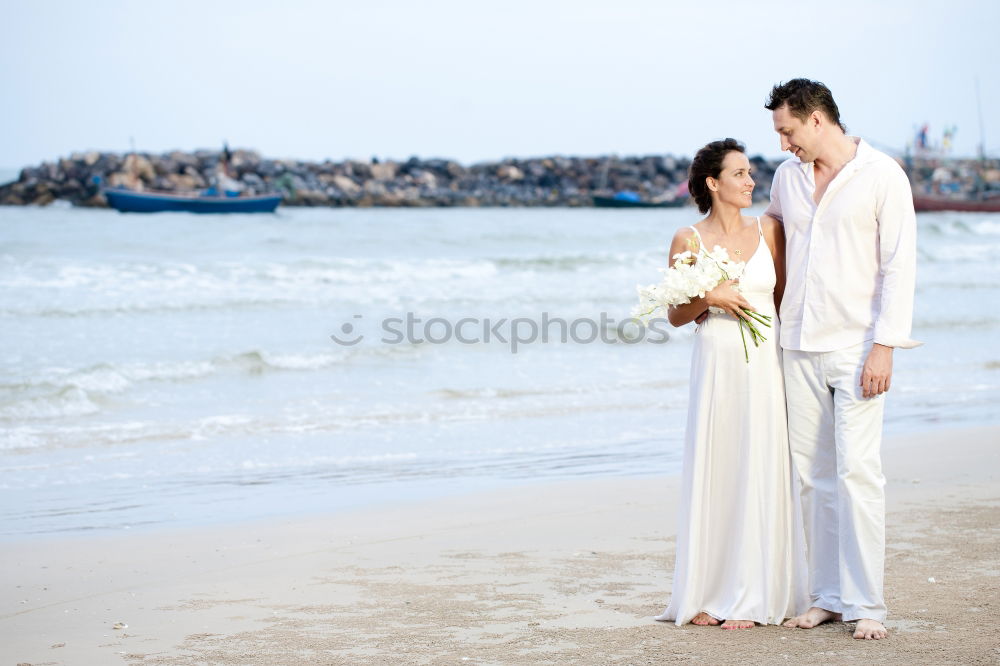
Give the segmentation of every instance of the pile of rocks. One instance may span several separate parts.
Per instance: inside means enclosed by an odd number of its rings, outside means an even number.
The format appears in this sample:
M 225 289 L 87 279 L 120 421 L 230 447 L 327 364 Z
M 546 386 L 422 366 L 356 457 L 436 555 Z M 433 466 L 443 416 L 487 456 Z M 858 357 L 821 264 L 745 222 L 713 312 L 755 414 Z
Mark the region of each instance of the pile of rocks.
M 229 164 L 230 173 L 247 193 L 282 192 L 284 205 L 325 206 L 591 206 L 593 197 L 630 189 L 646 199 L 672 195 L 686 179 L 690 159 L 669 156 L 603 157 L 585 158 L 560 156 L 526 159 L 514 159 L 464 166 L 452 160 L 411 158 L 404 162 L 378 161 L 311 162 L 267 159 L 252 151 L 233 150 Z M 17 181 L 0 186 L 0 205 L 46 205 L 60 198 L 81 206 L 107 206 L 98 184 L 179 193 L 194 193 L 213 184 L 221 156 L 219 151 L 173 152 L 160 155 L 87 152 L 22 170 Z M 776 163 L 754 157 L 758 196 L 766 197 Z
M 904 161 L 910 174 L 914 193 L 920 195 L 942 196 L 958 199 L 975 199 L 983 196 L 988 198 L 1000 197 L 1000 159 L 993 158 L 975 159 L 963 159 L 924 157 L 909 158 Z

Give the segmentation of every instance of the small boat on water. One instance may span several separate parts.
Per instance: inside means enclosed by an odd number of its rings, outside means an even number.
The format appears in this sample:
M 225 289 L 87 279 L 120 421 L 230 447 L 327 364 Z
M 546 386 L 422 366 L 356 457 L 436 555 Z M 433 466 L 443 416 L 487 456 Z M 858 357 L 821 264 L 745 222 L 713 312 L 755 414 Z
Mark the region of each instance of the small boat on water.
M 1000 196 L 980 199 L 966 199 L 913 195 L 915 212 L 943 211 L 974 212 L 1000 212 Z
M 604 196 L 593 196 L 593 203 L 595 207 L 610 208 L 665 208 L 680 207 L 684 205 L 684 200 L 677 200 L 660 202 L 644 201 L 633 201 Z
M 611 208 L 669 208 L 682 207 L 686 202 L 687 196 L 678 196 L 672 199 L 654 200 L 643 200 L 637 193 L 628 191 L 621 191 L 612 196 L 604 196 L 594 195 L 592 198 L 594 207 Z
M 923 160 L 924 179 L 928 181 L 922 194 L 912 194 L 915 212 L 932 212 L 939 211 L 1000 213 L 1000 190 L 996 188 L 997 160 L 987 157 L 984 149 L 985 141 L 982 108 L 978 79 L 976 79 L 976 102 L 979 118 L 980 129 L 979 156 L 975 163 L 952 158 L 949 153 L 952 138 L 957 128 L 945 129 L 940 149 L 928 143 L 928 127 L 926 123 L 920 128 L 912 144 L 917 150 L 917 159 Z M 908 146 L 904 162 L 906 171 L 914 190 L 916 190 L 919 170 L 914 169 L 914 158 L 910 154 Z M 932 184 L 936 192 L 929 192 Z M 970 177 L 975 179 L 971 184 Z
M 221 196 L 206 194 L 179 194 L 151 191 L 138 192 L 122 188 L 101 188 L 109 206 L 121 212 L 151 213 L 158 212 L 225 213 L 273 213 L 283 198 L 280 194 L 248 195 L 235 196 L 231 195 Z

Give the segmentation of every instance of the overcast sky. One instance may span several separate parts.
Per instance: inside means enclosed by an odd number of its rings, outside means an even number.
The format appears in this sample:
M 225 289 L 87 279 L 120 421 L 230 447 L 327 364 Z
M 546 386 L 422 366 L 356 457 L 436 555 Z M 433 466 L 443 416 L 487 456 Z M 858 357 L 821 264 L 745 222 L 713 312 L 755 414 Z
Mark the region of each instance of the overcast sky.
M 79 2 L 0 0 L 0 167 L 18 167 L 89 149 L 128 151 L 131 136 L 141 152 L 218 147 L 225 138 L 232 147 L 254 148 L 266 156 L 310 159 L 448 157 L 467 163 L 511 156 L 675 153 L 688 156 L 708 140 L 731 135 L 747 143 L 750 152 L 773 156 L 780 153 L 763 100 L 773 83 L 801 75 L 830 85 L 850 130 L 886 148 L 903 149 L 916 126 L 928 122 L 935 140 L 946 125 L 957 125 L 956 153 L 975 154 L 980 134 L 975 91 L 978 76 L 988 151 L 1000 154 L 1000 76 L 995 49 L 1000 18 L 1000 1 L 948 2 L 658 2 L 651 0 L 504 1 L 459 0 L 322 2 L 284 1 Z

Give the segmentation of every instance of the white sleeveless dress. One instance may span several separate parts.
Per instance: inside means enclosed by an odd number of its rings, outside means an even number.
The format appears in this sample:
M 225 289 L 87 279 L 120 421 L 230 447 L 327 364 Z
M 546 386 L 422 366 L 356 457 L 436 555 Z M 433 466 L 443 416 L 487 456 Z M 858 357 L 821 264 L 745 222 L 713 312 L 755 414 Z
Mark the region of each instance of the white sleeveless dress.
M 755 348 L 747 335 L 748 364 L 735 317 L 712 313 L 697 329 L 692 355 L 689 410 L 686 431 L 672 595 L 668 607 L 656 620 L 685 624 L 703 610 L 717 619 L 750 620 L 763 624 L 775 624 L 808 608 L 807 575 L 801 517 L 791 469 L 777 317 L 772 296 L 777 274 L 758 219 L 759 245 L 747 262 L 740 283 L 741 292 L 757 311 L 773 317 L 771 328 L 757 326 L 768 340 Z

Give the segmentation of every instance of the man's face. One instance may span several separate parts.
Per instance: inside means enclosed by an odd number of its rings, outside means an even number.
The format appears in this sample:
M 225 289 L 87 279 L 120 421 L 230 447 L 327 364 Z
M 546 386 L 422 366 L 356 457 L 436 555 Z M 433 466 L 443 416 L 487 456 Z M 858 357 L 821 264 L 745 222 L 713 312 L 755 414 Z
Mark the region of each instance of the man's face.
M 798 157 L 803 162 L 812 162 L 815 158 L 816 137 L 809 124 L 794 116 L 789 110 L 787 104 L 783 104 L 772 112 L 774 128 L 780 138 L 781 150 L 790 152 Z

